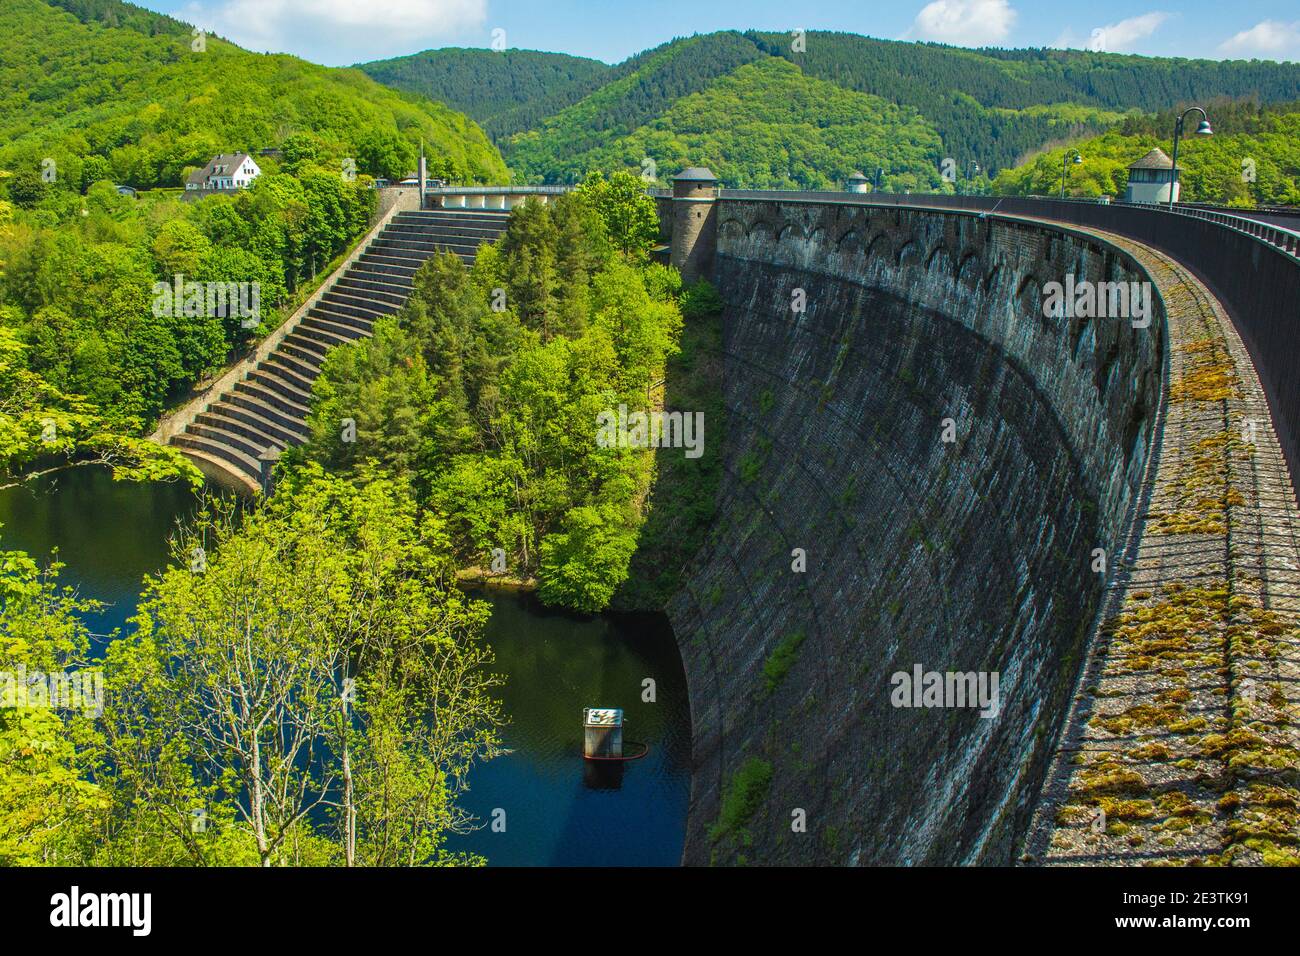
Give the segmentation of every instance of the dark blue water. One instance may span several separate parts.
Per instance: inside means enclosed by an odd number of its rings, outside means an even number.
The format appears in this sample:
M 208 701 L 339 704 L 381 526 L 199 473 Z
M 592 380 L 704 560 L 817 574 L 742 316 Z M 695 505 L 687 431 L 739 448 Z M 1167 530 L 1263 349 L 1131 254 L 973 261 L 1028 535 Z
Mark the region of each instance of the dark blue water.
M 463 805 L 489 824 L 496 808 L 506 811 L 504 833 L 486 826 L 468 836 L 450 839 L 448 848 L 472 850 L 485 856 L 491 865 L 676 865 L 680 862 L 689 789 L 689 716 L 683 670 L 671 630 L 661 615 L 580 618 L 544 609 L 532 598 L 523 595 L 476 592 L 494 603 L 486 637 L 508 682 L 500 693 L 512 723 L 504 729 L 504 743 L 515 751 L 478 767 Z M 581 759 L 583 707 L 623 707 L 625 714 L 625 740 L 649 743 L 651 749 L 643 759 L 621 765 L 589 762 Z M 654 680 L 655 702 L 643 701 L 643 681 Z
M 194 516 L 201 498 L 181 482 L 144 484 L 112 481 L 107 469 L 80 467 L 40 479 L 24 487 L 0 491 L 0 550 L 25 550 L 41 566 L 56 558 L 67 565 L 60 582 L 76 585 L 81 594 L 107 603 L 100 613 L 88 616 L 88 627 L 99 636 L 124 628 L 128 618 L 134 615 L 144 575 L 162 570 L 169 560 L 168 540 L 180 521 Z
M 677 865 L 680 861 L 689 788 L 689 715 L 683 671 L 671 631 L 662 615 L 580 617 L 546 610 L 530 597 L 511 593 L 478 591 L 494 607 L 486 636 L 497 657 L 493 670 L 507 679 L 498 692 L 509 720 L 502 736 L 511 752 L 475 768 L 462 804 L 487 825 L 449 840 L 449 849 L 478 852 L 492 865 Z M 110 605 L 87 621 L 94 632 L 105 635 L 124 627 L 135 611 L 143 578 L 167 566 L 169 534 L 199 507 L 199 497 L 181 484 L 114 483 L 103 469 L 78 468 L 23 488 L 0 492 L 0 550 L 22 550 L 44 564 L 55 550 L 66 567 L 62 579 Z M 581 758 L 583 707 L 623 707 L 627 740 L 646 742 L 651 748 L 645 759 L 619 766 L 588 763 Z M 655 701 L 643 701 L 643 680 L 655 681 Z M 495 809 L 504 810 L 504 832 L 490 827 Z

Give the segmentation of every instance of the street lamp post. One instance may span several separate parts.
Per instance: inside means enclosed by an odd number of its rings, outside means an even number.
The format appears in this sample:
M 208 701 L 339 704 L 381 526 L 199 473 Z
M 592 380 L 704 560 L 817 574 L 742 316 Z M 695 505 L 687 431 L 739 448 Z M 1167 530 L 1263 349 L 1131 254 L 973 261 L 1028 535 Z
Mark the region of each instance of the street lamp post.
M 1063 166 L 1060 196 L 1063 201 L 1066 197 L 1066 185 L 1069 165 L 1072 163 L 1076 165 L 1080 164 L 1084 161 L 1079 150 L 1069 150 L 1063 157 Z
M 977 161 L 973 160 L 968 160 L 965 169 L 966 175 L 965 177 L 968 183 L 967 190 L 967 195 L 972 194 L 970 187 L 969 182 L 972 177 L 972 172 L 977 175 L 980 171 L 980 167 Z
M 1202 118 L 1196 130 L 1196 134 L 1206 136 L 1214 135 L 1205 110 L 1197 105 L 1183 111 L 1176 121 L 1173 142 L 1173 165 L 1169 187 L 1169 195 L 1168 208 L 1171 212 L 1174 208 L 1175 185 L 1178 183 L 1179 175 L 1178 160 L 1179 144 L 1183 131 L 1186 116 L 1194 112 L 1199 112 Z

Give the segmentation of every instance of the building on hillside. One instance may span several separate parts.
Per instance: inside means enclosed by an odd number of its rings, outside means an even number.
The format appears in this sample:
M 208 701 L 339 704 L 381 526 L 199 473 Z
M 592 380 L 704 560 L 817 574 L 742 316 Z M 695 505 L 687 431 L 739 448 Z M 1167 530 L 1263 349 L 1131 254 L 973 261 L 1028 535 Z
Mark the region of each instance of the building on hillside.
M 233 154 L 217 154 L 203 169 L 195 171 L 186 179 L 185 192 L 220 191 L 231 191 L 246 188 L 261 172 L 260 168 L 250 155 L 241 152 Z
M 124 197 L 133 198 L 138 198 L 137 190 L 129 185 L 116 185 L 115 188 L 117 193 Z
M 854 193 L 867 193 L 870 180 L 860 171 L 855 170 L 846 181 L 846 191 Z
M 1172 188 L 1174 202 L 1178 202 L 1179 192 L 1178 176 L 1169 157 L 1157 146 L 1128 167 L 1129 173 L 1128 183 L 1124 198 L 1126 202 L 1168 204 Z

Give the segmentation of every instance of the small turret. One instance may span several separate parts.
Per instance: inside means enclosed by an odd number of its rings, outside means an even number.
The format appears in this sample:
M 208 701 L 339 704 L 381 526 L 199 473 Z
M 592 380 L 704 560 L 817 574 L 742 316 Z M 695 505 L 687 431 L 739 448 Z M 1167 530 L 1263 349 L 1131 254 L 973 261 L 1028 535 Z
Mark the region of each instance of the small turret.
M 716 243 L 716 201 L 718 196 L 717 179 L 711 171 L 703 167 L 689 167 L 673 177 L 673 221 L 670 263 L 679 269 L 686 283 L 691 283 L 710 274 Z

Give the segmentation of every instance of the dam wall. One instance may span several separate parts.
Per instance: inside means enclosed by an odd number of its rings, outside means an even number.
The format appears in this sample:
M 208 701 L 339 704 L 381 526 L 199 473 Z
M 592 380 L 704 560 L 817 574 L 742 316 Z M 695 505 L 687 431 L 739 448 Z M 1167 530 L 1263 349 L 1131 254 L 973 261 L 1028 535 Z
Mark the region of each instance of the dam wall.
M 1026 829 L 1144 478 L 1160 414 L 1166 350 L 1163 304 L 1156 293 L 1144 328 L 1127 319 L 1044 316 L 1043 287 L 1072 273 L 1078 281 L 1145 282 L 1149 277 L 1132 255 L 1091 235 L 994 216 L 795 201 L 724 199 L 719 202 L 712 278 L 726 303 L 720 356 L 726 423 L 708 422 L 708 440 L 722 443 L 724 470 L 712 531 L 667 609 L 686 665 L 692 713 L 694 770 L 684 863 L 909 864 L 1009 863 Z M 974 706 L 898 706 L 896 674 L 911 674 L 970 672 L 997 686 L 995 715 Z
M 880 194 L 869 197 L 876 204 L 927 205 L 979 211 L 995 209 L 1006 214 L 1048 218 L 1082 227 L 1101 229 L 1122 235 L 1173 256 L 1196 275 L 1228 311 L 1259 375 L 1274 428 L 1288 464 L 1293 498 L 1300 501 L 1300 485 L 1294 476 L 1300 475 L 1300 366 L 1294 360 L 1300 317 L 1300 217 L 1272 212 L 1209 210 L 1220 213 L 1218 220 L 1199 217 L 1194 207 L 1181 206 L 1176 214 L 1150 206 L 1055 200 L 1029 197 L 947 196 Z

